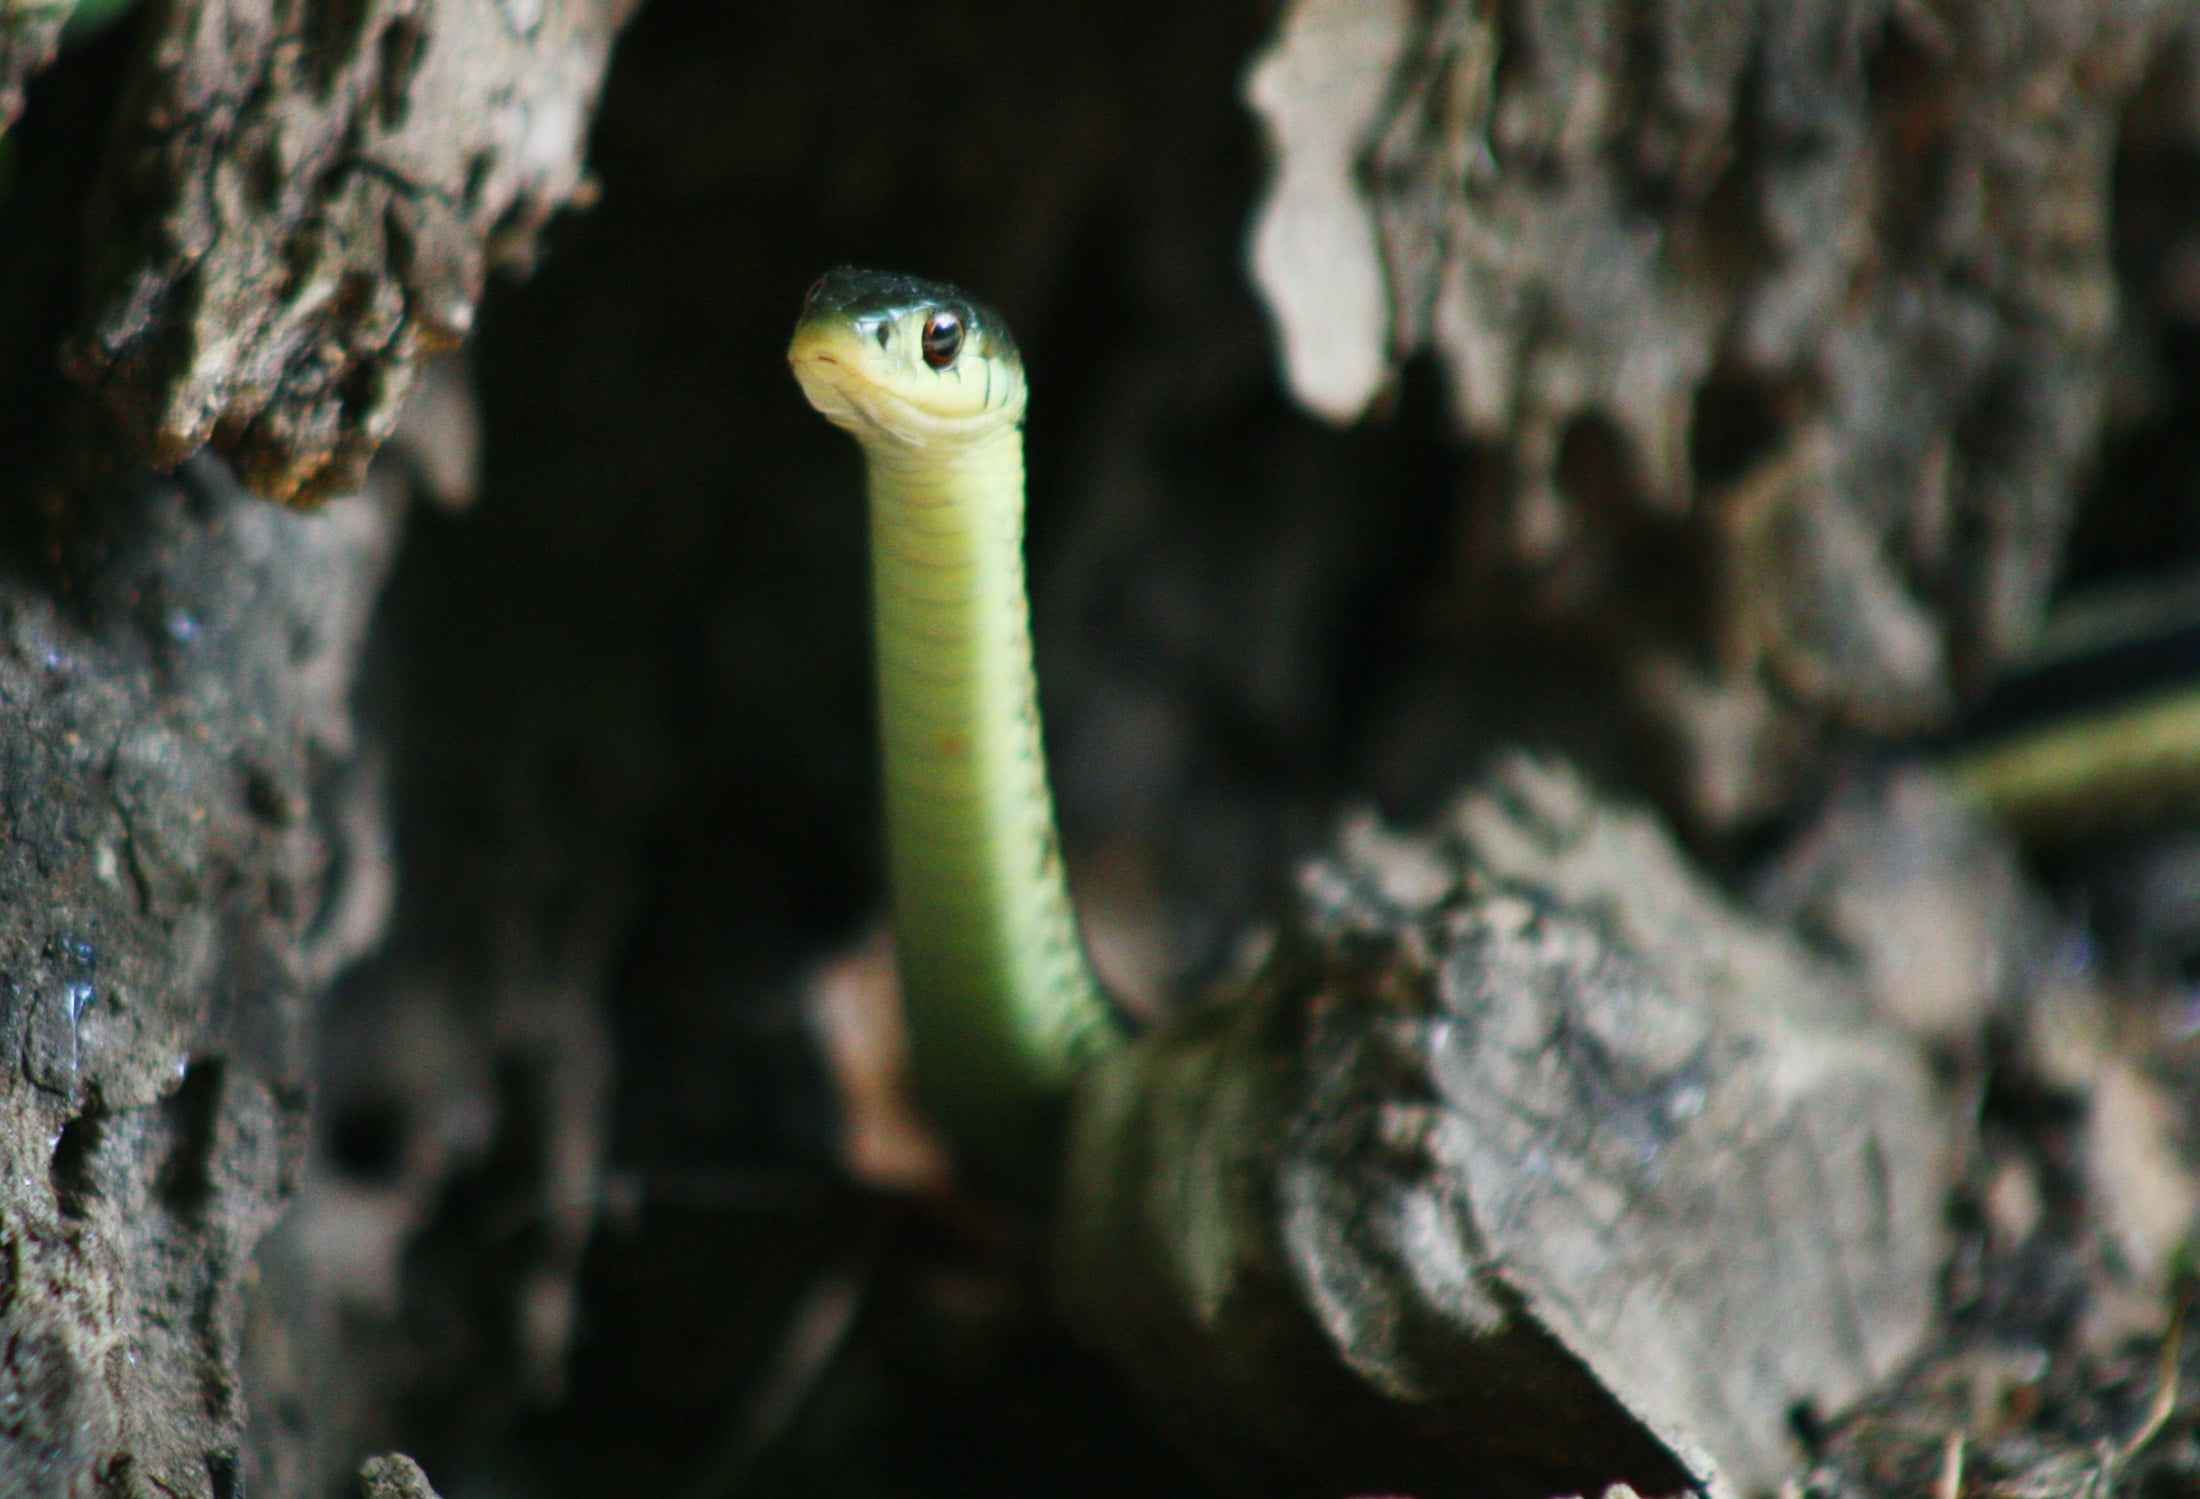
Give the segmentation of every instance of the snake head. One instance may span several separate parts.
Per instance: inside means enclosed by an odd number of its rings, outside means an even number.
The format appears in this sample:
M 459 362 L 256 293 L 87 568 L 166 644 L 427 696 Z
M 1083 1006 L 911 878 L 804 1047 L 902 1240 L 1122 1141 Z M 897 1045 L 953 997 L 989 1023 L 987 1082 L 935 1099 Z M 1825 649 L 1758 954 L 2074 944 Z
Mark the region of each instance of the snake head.
M 809 401 L 824 415 L 865 442 L 926 449 L 979 437 L 1021 421 L 1027 396 L 1021 357 L 1001 318 L 985 305 L 952 286 L 908 276 L 842 267 L 828 272 L 810 289 L 789 350 L 790 364 Z

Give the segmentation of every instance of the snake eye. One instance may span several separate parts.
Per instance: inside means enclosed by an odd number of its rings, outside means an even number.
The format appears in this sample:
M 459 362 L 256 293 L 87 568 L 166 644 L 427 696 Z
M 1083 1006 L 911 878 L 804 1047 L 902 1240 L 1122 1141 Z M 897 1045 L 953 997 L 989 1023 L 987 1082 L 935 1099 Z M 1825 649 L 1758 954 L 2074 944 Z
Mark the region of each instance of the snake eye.
M 954 313 L 944 310 L 935 310 L 928 316 L 922 329 L 921 346 L 926 364 L 936 370 L 944 369 L 953 363 L 962 345 L 964 334 L 963 321 Z

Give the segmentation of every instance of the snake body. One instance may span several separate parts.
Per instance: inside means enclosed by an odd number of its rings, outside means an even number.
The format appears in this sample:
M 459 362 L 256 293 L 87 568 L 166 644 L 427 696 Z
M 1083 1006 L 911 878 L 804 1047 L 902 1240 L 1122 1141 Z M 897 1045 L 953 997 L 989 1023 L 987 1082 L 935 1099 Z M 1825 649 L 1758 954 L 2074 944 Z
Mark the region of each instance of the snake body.
M 952 287 L 908 277 L 839 268 L 812 287 L 789 349 L 790 364 L 810 403 L 860 441 L 867 467 L 875 640 L 888 855 L 898 961 L 915 1075 L 927 1106 L 963 1156 L 1015 1154 L 1084 1059 L 1105 1043 L 1114 1022 L 1081 943 L 1063 872 L 1041 741 L 1023 563 L 1025 378 L 1018 349 L 996 313 Z

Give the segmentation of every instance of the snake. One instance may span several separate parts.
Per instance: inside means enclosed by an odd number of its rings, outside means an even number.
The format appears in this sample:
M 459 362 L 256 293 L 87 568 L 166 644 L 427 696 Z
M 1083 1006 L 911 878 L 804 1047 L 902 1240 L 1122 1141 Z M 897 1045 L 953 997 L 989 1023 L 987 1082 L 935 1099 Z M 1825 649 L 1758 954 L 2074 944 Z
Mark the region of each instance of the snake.
M 865 459 L 889 885 L 913 1076 L 928 1111 L 960 1154 L 981 1158 L 1037 1149 L 1042 1123 L 1082 1068 L 1125 1031 L 1085 954 L 1067 887 L 1042 746 L 1023 559 L 1025 366 L 999 314 L 955 287 L 911 276 L 838 267 L 810 288 L 788 352 L 792 369 L 810 404 L 857 439 Z M 2200 796 L 2200 692 L 2173 684 L 2136 705 L 2076 714 L 2064 707 L 2013 735 L 1968 739 L 1940 764 L 1960 798 L 1991 816 L 2021 825 L 2070 806 L 2149 799 L 2164 784 L 2189 803 Z
M 1026 374 L 1017 344 L 998 313 L 954 286 L 904 275 L 837 267 L 810 288 L 788 350 L 792 371 L 811 405 L 857 440 L 865 460 L 887 868 L 899 980 L 918 1097 L 963 1164 L 1032 1154 L 1079 1071 L 1121 1033 L 1116 1013 L 1090 965 L 1071 901 L 1043 750 L 1024 563 Z

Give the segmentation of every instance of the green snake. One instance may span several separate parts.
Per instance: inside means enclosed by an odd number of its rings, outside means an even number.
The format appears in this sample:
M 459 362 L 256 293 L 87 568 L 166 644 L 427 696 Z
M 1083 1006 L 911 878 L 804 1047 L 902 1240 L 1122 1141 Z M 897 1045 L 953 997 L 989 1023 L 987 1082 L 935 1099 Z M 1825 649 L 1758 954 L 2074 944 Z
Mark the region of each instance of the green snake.
M 997 314 L 953 287 L 905 276 L 837 268 L 811 288 L 788 355 L 810 403 L 857 438 L 866 457 L 888 850 L 898 959 L 917 1082 L 929 1110 L 966 1158 L 1039 1153 L 1042 1121 L 1084 1061 L 1111 1041 L 1118 1022 L 1085 957 L 1064 878 L 1041 744 L 1023 563 L 1025 373 L 1015 343 Z M 2022 821 L 2043 808 L 2089 801 L 2135 777 L 2200 798 L 2200 694 L 2187 692 L 2094 720 L 2064 714 L 2006 740 L 1966 747 L 1943 765 L 1959 793 L 1986 813 Z
M 899 971 L 916 1081 L 925 1105 L 962 1158 L 1028 1154 L 1074 1073 L 1111 1038 L 1115 1016 L 1088 963 L 1068 894 L 1042 749 L 1023 561 L 1025 375 L 1017 347 L 997 314 L 950 285 L 842 267 L 811 287 L 788 354 L 808 401 L 861 443 L 868 475 L 874 625 L 890 880 Z

